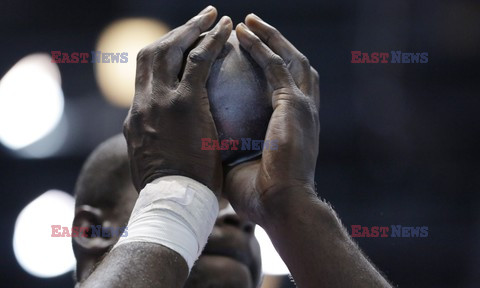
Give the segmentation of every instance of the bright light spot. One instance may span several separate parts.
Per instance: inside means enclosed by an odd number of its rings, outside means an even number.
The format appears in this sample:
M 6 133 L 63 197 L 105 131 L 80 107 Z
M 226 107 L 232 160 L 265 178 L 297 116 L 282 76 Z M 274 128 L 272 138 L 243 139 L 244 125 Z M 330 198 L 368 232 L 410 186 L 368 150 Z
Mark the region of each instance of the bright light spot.
M 53 131 L 52 131 L 44 137 L 34 143 L 16 151 L 16 154 L 21 157 L 28 158 L 44 158 L 49 157 L 58 153 L 67 139 L 69 129 L 69 125 L 68 120 L 65 114 L 64 114 L 60 122 Z
M 262 227 L 257 225 L 255 229 L 255 235 L 260 245 L 261 251 L 262 265 L 263 273 L 273 275 L 280 275 L 289 274 L 289 270 L 275 249 L 270 239 L 267 234 Z
M 60 81 L 60 73 L 55 63 L 51 63 L 51 57 L 47 54 L 33 54 L 23 58 L 12 67 L 5 75 L 0 82 L 0 140 L 6 147 L 16 150 L 27 146 L 42 138 L 54 129 L 60 120 L 63 112 L 64 104 L 64 99 Z
M 71 244 L 71 237 L 51 237 L 52 231 L 51 225 L 60 225 L 63 227 L 72 227 L 74 212 L 74 198 L 70 195 L 64 192 L 56 190 L 49 190 L 37 198 L 25 207 L 20 213 L 16 221 L 13 239 L 13 247 L 16 258 L 22 268 L 32 275 L 45 278 L 58 276 L 72 270 L 75 264 L 75 260 Z
M 164 24 L 156 20 L 143 18 L 131 18 L 117 21 L 109 25 L 101 34 L 97 44 L 96 51 L 100 51 L 103 53 L 117 53 L 128 52 L 128 59 L 127 63 L 96 63 L 95 66 L 97 80 L 102 92 L 109 102 L 119 106 L 126 107 L 130 107 L 134 94 L 134 89 L 136 66 L 136 58 L 139 51 L 144 47 L 152 43 L 168 32 L 169 28 Z

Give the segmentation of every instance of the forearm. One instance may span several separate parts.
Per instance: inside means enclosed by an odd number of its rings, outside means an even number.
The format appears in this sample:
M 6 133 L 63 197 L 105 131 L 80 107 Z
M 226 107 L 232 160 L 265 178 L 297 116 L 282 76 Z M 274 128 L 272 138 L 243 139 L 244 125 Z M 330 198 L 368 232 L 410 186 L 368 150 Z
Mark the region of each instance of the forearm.
M 81 288 L 102 287 L 173 287 L 183 287 L 188 275 L 188 268 L 185 260 L 179 254 L 164 246 L 152 243 L 129 243 L 122 245 L 111 251 L 99 265 L 86 281 L 80 284 Z
M 277 199 L 289 204 L 278 204 L 270 210 L 279 212 L 268 212 L 264 226 L 274 245 L 289 268 L 292 275 L 299 287 L 392 287 L 368 260 L 349 236 L 332 209 L 326 204 L 318 199 L 310 193 L 302 193 L 302 191 L 295 191 L 296 193 L 284 193 L 285 199 Z

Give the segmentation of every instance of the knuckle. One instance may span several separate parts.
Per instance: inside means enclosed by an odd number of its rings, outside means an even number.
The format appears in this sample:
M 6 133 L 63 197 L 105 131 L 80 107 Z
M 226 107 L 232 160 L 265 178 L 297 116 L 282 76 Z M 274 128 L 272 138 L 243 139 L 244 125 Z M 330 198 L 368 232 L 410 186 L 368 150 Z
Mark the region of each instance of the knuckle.
M 153 56 L 154 54 L 154 59 L 156 59 L 160 57 L 165 57 L 171 46 L 172 46 L 170 41 L 162 41 L 164 42 L 160 42 L 154 49 Z
M 142 96 L 143 97 L 136 96 L 139 94 L 136 94 L 130 110 L 125 121 L 128 121 L 129 125 L 134 125 L 138 122 L 142 122 L 149 111 L 148 111 L 151 104 L 151 100 L 147 100 Z
M 138 52 L 137 57 L 137 63 L 144 63 L 147 59 L 150 54 L 149 48 L 145 47 Z
M 129 137 L 131 133 L 131 127 L 130 120 L 128 117 L 124 120 L 123 124 L 122 129 L 123 134 L 126 139 L 129 139 Z
M 129 111 L 128 114 L 123 123 L 123 133 L 125 137 L 127 137 L 133 133 L 137 132 L 136 131 L 134 127 L 138 126 L 138 122 L 139 123 L 143 122 L 143 115 L 135 105 L 132 105 L 132 107 Z
M 311 73 L 313 76 L 315 81 L 318 82 L 319 80 L 319 74 L 316 69 L 315 70 L 312 66 L 311 68 Z
M 179 26 L 177 27 L 172 30 L 162 37 L 173 37 L 173 36 L 178 34 L 183 29 L 186 24 L 185 24 L 181 26 Z
M 296 106 L 295 104 L 297 100 L 296 97 L 294 89 L 290 88 L 282 88 L 275 90 L 273 94 L 274 99 L 276 102 L 280 102 L 284 104 L 289 105 Z
M 272 53 L 268 58 L 268 59 L 265 66 L 266 68 L 275 67 L 282 67 L 286 68 L 286 65 L 284 61 L 281 57 L 276 54 Z
M 189 61 L 193 63 L 201 63 L 207 61 L 211 58 L 211 54 L 205 47 L 201 46 L 200 46 L 191 51 L 188 56 Z
M 124 121 L 123 120 L 123 124 L 122 126 L 123 130 L 122 130 L 124 135 L 127 136 L 128 132 L 130 128 L 129 120 L 129 116 L 128 115 Z
M 301 54 L 298 56 L 298 60 L 297 60 L 303 69 L 305 69 L 305 71 L 309 71 L 311 66 L 310 67 L 310 63 L 308 59 L 305 55 Z
M 312 115 L 314 118 L 318 118 L 319 114 L 317 106 L 310 98 L 309 100 L 309 104 L 308 102 L 309 108 L 309 110 Z
M 263 44 L 263 42 L 259 39 L 261 38 L 255 37 L 251 39 L 253 40 L 252 41 L 248 50 L 251 50 L 256 48 L 257 49 L 261 49 L 261 48 Z
M 224 38 L 224 34 L 222 29 L 217 29 L 215 30 L 210 32 L 208 36 L 209 37 L 211 41 L 209 42 L 214 42 L 222 40 Z
M 312 113 L 316 111 L 315 104 L 311 98 L 306 96 L 297 88 L 283 88 L 276 91 L 275 90 L 277 99 L 294 108 L 299 111 L 304 112 L 302 113 L 308 112 Z
M 282 34 L 274 27 L 270 26 L 269 29 L 266 39 L 266 43 L 269 44 L 271 40 L 278 39 L 282 37 Z
M 278 29 L 274 28 L 276 27 L 270 26 L 271 28 L 271 33 L 272 37 L 277 37 L 277 38 L 282 36 Z

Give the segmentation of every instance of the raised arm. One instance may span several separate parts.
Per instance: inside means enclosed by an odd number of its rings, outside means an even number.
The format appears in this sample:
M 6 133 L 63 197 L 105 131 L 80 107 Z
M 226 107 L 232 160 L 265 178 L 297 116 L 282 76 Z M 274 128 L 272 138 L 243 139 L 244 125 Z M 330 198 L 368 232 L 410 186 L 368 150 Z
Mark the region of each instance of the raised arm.
M 217 139 L 217 133 L 209 107 L 209 103 L 205 87 L 211 65 L 222 49 L 232 30 L 231 20 L 224 16 L 205 37 L 201 44 L 191 51 L 187 58 L 184 71 L 181 76 L 184 53 L 215 21 L 217 14 L 216 9 L 210 6 L 182 26 L 177 28 L 141 51 L 137 58 L 135 98 L 124 125 L 124 133 L 127 140 L 133 183 L 140 193 L 128 225 L 129 236 L 121 239 L 85 282 L 79 285 L 83 287 L 182 287 L 194 262 L 202 250 L 211 231 L 218 211 L 217 199 L 222 185 L 222 169 L 219 151 L 200 151 L 197 144 L 202 137 Z
M 239 24 L 236 30 L 240 43 L 263 69 L 273 90 L 272 103 L 274 111 L 267 130 L 266 141 L 277 141 L 278 149 L 264 150 L 261 160 L 240 165 L 229 172 L 226 179 L 226 192 L 233 207 L 239 213 L 263 227 L 271 238 L 276 248 L 286 263 L 299 287 L 391 287 L 388 283 L 371 263 L 366 258 L 348 235 L 331 207 L 317 198 L 314 181 L 315 168 L 318 152 L 320 127 L 318 114 L 319 102 L 319 80 L 317 72 L 311 67 L 307 58 L 303 55 L 273 27 L 252 14 L 246 17 L 246 24 Z

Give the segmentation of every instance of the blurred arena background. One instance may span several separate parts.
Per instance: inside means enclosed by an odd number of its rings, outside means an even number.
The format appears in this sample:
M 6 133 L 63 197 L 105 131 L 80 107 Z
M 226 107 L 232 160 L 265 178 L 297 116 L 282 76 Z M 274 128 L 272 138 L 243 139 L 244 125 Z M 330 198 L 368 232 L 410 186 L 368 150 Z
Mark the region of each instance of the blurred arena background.
M 73 287 L 69 253 L 59 242 L 40 243 L 39 247 L 27 243 L 43 232 L 34 229 L 35 220 L 56 219 L 65 212 L 67 225 L 75 180 L 88 153 L 109 136 L 119 133 L 133 91 L 132 80 L 137 50 L 169 30 L 182 24 L 208 4 L 216 6 L 220 15 L 230 15 L 236 25 L 251 11 L 275 26 L 301 51 L 307 56 L 320 75 L 321 104 L 320 119 L 322 127 L 317 173 L 317 187 L 320 196 L 332 204 L 349 231 L 351 225 L 376 226 L 429 226 L 428 238 L 356 238 L 359 245 L 392 282 L 400 287 L 477 287 L 480 280 L 480 152 L 479 82 L 480 20 L 480 2 L 472 0 L 441 1 L 305 1 L 194 1 L 177 0 L 61 1 L 5 0 L 0 2 L 0 142 L 0 197 L 2 235 L 1 240 L 0 282 L 2 287 Z M 91 64 L 54 64 L 49 61 L 51 51 L 89 52 L 94 50 L 105 52 L 128 52 L 128 63 L 108 66 Z M 351 64 L 351 50 L 370 52 L 428 52 L 428 64 Z M 17 259 L 22 254 L 34 255 L 43 272 L 27 272 Z M 292 287 L 287 276 L 268 279 L 267 287 Z M 47 260 L 66 260 L 66 266 L 56 267 Z M 19 216 L 26 206 L 41 195 L 28 211 Z M 14 254 L 14 233 L 18 245 Z M 27 224 L 17 224 L 23 216 Z

